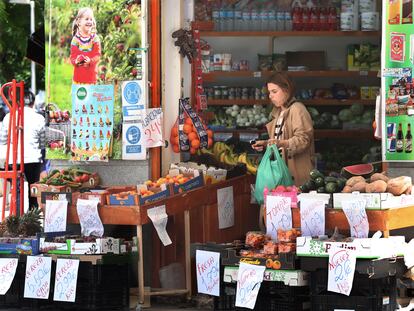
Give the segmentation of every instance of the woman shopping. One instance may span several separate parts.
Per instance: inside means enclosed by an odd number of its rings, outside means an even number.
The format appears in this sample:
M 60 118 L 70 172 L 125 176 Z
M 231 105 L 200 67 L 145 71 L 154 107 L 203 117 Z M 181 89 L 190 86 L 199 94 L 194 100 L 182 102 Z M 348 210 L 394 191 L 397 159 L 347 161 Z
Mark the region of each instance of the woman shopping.
M 252 145 L 255 150 L 261 151 L 268 145 L 275 144 L 281 152 L 282 157 L 286 162 L 290 173 L 296 186 L 300 186 L 308 179 L 309 173 L 314 167 L 314 131 L 311 117 L 304 105 L 296 100 L 294 96 L 295 88 L 293 82 L 285 72 L 276 72 L 267 82 L 267 86 L 269 93 L 269 97 L 273 105 L 273 109 L 271 113 L 273 120 L 266 125 L 269 136 L 269 140 L 261 140 Z

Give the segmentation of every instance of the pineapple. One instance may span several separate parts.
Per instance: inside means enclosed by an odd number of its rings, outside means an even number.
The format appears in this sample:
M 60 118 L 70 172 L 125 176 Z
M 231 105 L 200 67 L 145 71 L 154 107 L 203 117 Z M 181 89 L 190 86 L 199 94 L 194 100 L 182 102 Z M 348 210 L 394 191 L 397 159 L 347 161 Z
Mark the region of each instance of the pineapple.
M 20 220 L 19 216 L 13 215 L 9 215 L 5 220 L 6 225 L 7 229 L 6 236 L 17 236 L 18 234 L 20 222 Z
M 0 222 L 0 237 L 3 237 L 7 230 L 7 227 L 5 222 L 3 221 L 4 222 Z
M 37 233 L 42 231 L 41 222 L 41 211 L 39 208 L 35 208 L 31 210 L 30 210 L 24 214 L 23 215 L 20 219 L 20 225 L 19 223 L 18 233 L 25 236 L 33 236 Z

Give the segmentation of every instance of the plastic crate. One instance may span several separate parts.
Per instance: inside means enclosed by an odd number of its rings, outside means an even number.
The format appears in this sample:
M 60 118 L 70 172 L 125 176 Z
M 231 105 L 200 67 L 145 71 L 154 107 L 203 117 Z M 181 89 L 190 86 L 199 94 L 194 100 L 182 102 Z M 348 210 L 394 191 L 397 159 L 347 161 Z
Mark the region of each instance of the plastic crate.
M 293 287 L 284 285 L 282 282 L 270 282 L 264 281 L 261 285 L 254 310 L 255 311 L 293 311 L 308 310 L 310 306 L 308 291 L 308 287 L 306 286 L 301 287 L 293 286 Z M 236 295 L 236 284 L 227 284 L 221 288 L 221 293 L 220 297 L 214 297 L 214 310 L 219 311 L 231 311 L 233 310 L 238 311 L 249 310 L 245 308 L 235 307 Z
M 397 306 L 396 302 L 397 294 L 397 283 L 396 276 L 391 276 L 375 279 L 371 278 L 366 274 L 362 274 L 355 272 L 353 284 L 350 296 L 347 296 L 327 291 L 328 277 L 328 271 L 324 269 L 319 269 L 310 273 L 310 287 L 312 311 L 328 311 L 338 309 L 348 309 L 358 311 L 394 311 Z
M 379 296 L 384 295 L 390 296 L 396 298 L 396 290 L 397 282 L 395 276 L 390 276 L 377 279 L 370 278 L 368 274 L 361 274 L 355 271 L 354 277 L 353 284 L 350 296 Z M 327 292 L 328 278 L 328 270 L 322 269 L 310 272 L 310 291 L 311 295 L 323 294 Z
M 78 311 L 83 310 L 109 310 L 113 311 L 129 310 L 129 266 L 127 263 L 120 265 L 113 264 L 109 265 L 93 265 L 87 262 L 80 262 L 79 266 L 77 286 L 76 299 L 74 303 L 53 301 L 54 289 L 54 279 L 56 268 L 56 261 L 52 261 L 50 293 L 48 299 L 36 299 L 24 298 L 24 292 L 26 261 L 24 256 L 21 256 L 22 261 L 19 261 L 15 277 L 9 290 L 5 295 L 0 295 L 0 309 L 11 308 L 16 308 L 30 310 L 74 310 Z
M 57 309 L 72 310 L 129 310 L 129 273 L 128 264 L 116 265 L 93 265 L 82 261 L 79 266 L 76 301 L 74 303 L 56 302 L 52 302 Z
M 357 311 L 393 311 L 397 308 L 396 304 L 391 302 L 388 298 L 380 296 L 346 296 L 339 294 L 332 293 L 332 294 L 311 295 L 311 311 L 333 311 L 339 309 L 347 309 Z

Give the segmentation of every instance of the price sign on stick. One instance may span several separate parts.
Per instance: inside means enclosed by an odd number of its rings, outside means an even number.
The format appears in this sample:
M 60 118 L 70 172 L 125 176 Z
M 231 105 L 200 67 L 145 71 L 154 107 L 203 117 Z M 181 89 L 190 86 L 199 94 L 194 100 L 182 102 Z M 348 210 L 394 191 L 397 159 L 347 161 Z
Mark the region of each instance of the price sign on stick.
M 346 249 L 336 246 L 333 247 L 328 250 L 329 257 L 328 270 L 328 291 L 336 292 L 342 294 L 349 296 L 352 289 L 354 274 L 355 273 L 356 257 L 355 250 L 347 248 Z
M 51 271 L 52 257 L 32 256 L 27 256 L 26 269 L 25 279 L 24 294 L 24 298 L 44 299 L 48 299 L 49 295 L 50 287 Z
M 222 188 L 217 190 L 217 201 L 218 209 L 219 225 L 219 229 L 228 228 L 234 226 L 234 203 L 233 190 L 233 186 Z
M 145 115 L 143 119 L 143 125 L 144 139 L 143 144 L 146 148 L 150 148 L 155 147 L 164 146 L 163 132 L 162 128 L 163 120 L 163 113 L 161 108 L 154 108 L 145 110 Z
M 13 281 L 16 271 L 18 263 L 18 259 L 16 258 L 0 258 L 0 295 L 5 295 L 9 289 Z
M 275 241 L 277 238 L 277 229 L 287 230 L 292 229 L 291 197 L 274 196 L 268 195 L 266 197 L 266 228 L 267 234 L 271 236 Z
M 325 202 L 320 200 L 302 198 L 301 201 L 300 208 L 301 226 L 302 236 L 309 236 L 313 237 L 323 235 L 325 234 Z
M 362 199 L 354 199 L 352 200 L 348 200 L 342 201 L 342 208 L 346 216 L 350 226 L 351 236 L 358 238 L 367 238 L 369 231 L 369 224 L 365 208 L 366 206 L 366 201 Z
M 76 296 L 77 278 L 78 276 L 79 260 L 67 259 L 57 259 L 55 279 L 54 294 L 53 300 L 56 301 L 75 302 Z
M 197 280 L 198 292 L 201 293 L 217 296 L 220 296 L 220 253 L 200 250 L 196 250 L 196 266 Z

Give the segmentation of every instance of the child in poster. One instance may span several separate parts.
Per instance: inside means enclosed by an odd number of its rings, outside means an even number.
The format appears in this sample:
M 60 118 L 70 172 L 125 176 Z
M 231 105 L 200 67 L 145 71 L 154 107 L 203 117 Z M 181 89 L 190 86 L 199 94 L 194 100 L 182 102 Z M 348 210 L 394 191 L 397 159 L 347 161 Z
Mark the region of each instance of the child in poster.
M 101 47 L 99 38 L 96 33 L 96 23 L 93 12 L 91 8 L 86 7 L 80 9 L 73 23 L 72 32 L 73 37 L 71 42 L 70 57 L 71 62 L 74 67 L 73 82 L 77 84 L 96 84 L 97 80 L 97 67 L 101 54 Z

